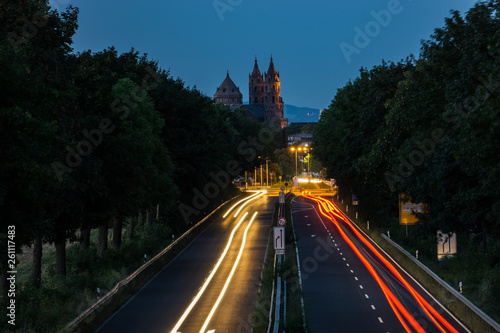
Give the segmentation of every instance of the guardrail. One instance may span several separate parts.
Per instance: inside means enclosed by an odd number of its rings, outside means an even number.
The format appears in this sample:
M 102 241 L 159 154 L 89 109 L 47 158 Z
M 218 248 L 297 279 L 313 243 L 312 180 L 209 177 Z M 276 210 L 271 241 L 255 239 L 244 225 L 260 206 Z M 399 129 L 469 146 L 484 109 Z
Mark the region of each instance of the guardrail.
M 302 281 L 302 277 L 301 270 L 300 261 L 297 243 L 297 239 L 295 231 L 295 229 L 293 221 L 293 216 L 291 213 L 291 219 L 293 234 L 295 246 L 295 252 L 296 258 L 299 283 L 301 294 L 303 290 Z M 305 312 L 305 308 L 303 296 L 301 296 L 301 309 L 302 313 L 303 325 L 304 332 L 308 333 L 307 329 L 307 326 Z
M 398 244 L 393 241 L 386 235 L 382 233 L 381 236 L 386 240 L 409 258 L 423 270 L 439 283 L 443 287 L 452 294 L 459 300 L 467 306 L 480 317 L 491 326 L 496 330 L 500 332 L 500 324 L 498 323 L 490 317 L 464 296 L 456 290 L 443 280 L 431 270 L 403 248 Z
M 109 306 L 108 302 L 122 290 L 132 284 L 136 278 L 145 272 L 151 266 L 158 263 L 161 259 L 166 254 L 177 245 L 180 243 L 224 205 L 235 198 L 233 198 L 223 203 L 208 215 L 201 220 L 163 250 L 150 260 L 141 266 L 129 276 L 116 284 L 114 288 L 83 312 L 63 329 L 64 332 L 80 332 L 81 330 L 79 327 L 85 320 L 94 316 L 95 318 L 95 312 L 104 307 Z M 147 279 L 149 280 L 154 274 L 150 272 L 151 276 Z
M 276 286 L 277 284 L 276 292 L 275 313 L 275 315 L 273 333 L 279 333 L 280 322 L 281 308 L 280 309 L 281 303 L 281 298 L 282 280 L 280 276 L 278 276 Z M 278 260 L 278 264 L 282 263 L 281 262 L 281 255 L 279 255 Z
M 271 332 L 271 328 L 273 321 L 272 317 L 274 300 L 275 281 L 273 277 L 272 289 L 271 296 L 270 308 L 269 313 L 269 317 L 268 319 L 269 323 L 267 332 L 269 333 Z M 275 271 L 276 265 L 276 255 L 274 255 L 273 272 L 273 276 Z

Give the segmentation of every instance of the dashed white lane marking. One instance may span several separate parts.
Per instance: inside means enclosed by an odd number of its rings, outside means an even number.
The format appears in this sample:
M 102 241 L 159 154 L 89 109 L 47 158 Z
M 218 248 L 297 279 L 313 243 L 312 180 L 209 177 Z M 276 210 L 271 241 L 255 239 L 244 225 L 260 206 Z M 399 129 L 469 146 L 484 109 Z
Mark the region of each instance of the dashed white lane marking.
M 337 250 L 340 251 L 340 248 L 337 247 Z
M 314 234 L 310 236 L 313 237 L 313 238 L 317 236 Z
M 346 264 L 349 268 L 350 265 L 347 263 Z
M 374 311 L 376 309 L 374 305 L 371 305 L 371 307 Z
M 344 261 L 346 261 L 346 258 L 343 258 Z
M 358 280 L 358 278 L 356 277 L 354 277 L 357 282 Z
M 349 271 L 352 273 L 354 273 L 354 271 L 352 270 Z
M 382 323 L 383 323 L 383 321 L 381 317 L 378 317 L 379 322 Z
M 311 224 L 307 224 L 308 227 L 312 225 Z
M 364 289 L 362 285 L 359 285 L 360 289 Z
M 369 298 L 368 294 L 365 294 L 365 296 L 368 300 Z

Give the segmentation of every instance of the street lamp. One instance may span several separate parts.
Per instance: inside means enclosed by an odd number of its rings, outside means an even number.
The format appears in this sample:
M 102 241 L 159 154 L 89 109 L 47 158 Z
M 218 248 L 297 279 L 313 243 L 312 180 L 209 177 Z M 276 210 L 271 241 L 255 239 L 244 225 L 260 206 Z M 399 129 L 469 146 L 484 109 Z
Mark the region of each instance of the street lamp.
M 295 152 L 295 156 L 296 172 L 296 178 L 298 175 L 298 158 L 297 153 L 302 151 L 307 152 L 308 148 L 307 146 L 305 147 L 298 146 L 298 147 L 291 146 L 290 149 L 290 150 Z
M 297 178 L 297 172 L 298 174 L 297 169 L 297 150 L 293 145 L 290 149 L 290 150 L 295 152 L 295 157 L 296 171 L 296 175 L 295 175 Z
M 308 168 L 307 171 L 309 175 L 310 173 L 310 161 L 311 157 L 310 152 L 313 148 L 308 147 L 307 143 L 306 146 L 304 148 L 305 151 L 307 151 L 308 164 Z

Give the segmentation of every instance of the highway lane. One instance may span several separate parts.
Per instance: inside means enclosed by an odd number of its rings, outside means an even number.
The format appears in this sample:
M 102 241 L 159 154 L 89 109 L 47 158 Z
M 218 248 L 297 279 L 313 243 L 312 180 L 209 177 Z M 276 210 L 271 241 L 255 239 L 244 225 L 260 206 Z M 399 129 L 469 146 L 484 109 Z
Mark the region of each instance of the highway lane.
M 112 332 L 250 332 L 251 328 L 250 318 L 257 296 L 260 275 L 267 246 L 274 205 L 276 198 L 263 194 L 249 202 L 241 202 L 225 217 L 216 220 L 158 274 L 154 277 L 95 332 Z M 237 211 L 239 216 L 234 216 Z M 222 207 L 226 210 L 230 207 Z
M 469 332 L 466 328 L 451 315 L 405 272 L 401 269 L 384 253 L 339 213 L 331 203 L 331 197 L 328 204 L 313 196 L 305 197 L 301 196 L 294 199 L 292 203 L 292 214 L 294 226 L 298 239 L 298 248 L 303 278 L 303 290 L 307 321 L 311 332 Z

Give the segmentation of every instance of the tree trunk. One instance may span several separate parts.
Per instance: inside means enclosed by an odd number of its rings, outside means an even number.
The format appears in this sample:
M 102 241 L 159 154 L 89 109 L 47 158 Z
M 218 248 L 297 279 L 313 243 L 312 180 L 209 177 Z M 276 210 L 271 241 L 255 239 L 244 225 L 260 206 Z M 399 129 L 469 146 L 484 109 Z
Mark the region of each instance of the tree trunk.
M 66 241 L 65 237 L 59 237 L 55 239 L 56 259 L 56 274 L 65 276 L 66 274 L 66 253 L 65 249 Z
M 41 283 L 42 262 L 42 240 L 38 232 L 35 236 L 34 240 L 33 251 L 33 285 L 37 288 L 39 288 Z
M 153 219 L 151 211 L 149 209 L 146 211 L 147 221 L 148 225 L 152 225 L 153 221 Z
M 144 217 L 142 212 L 143 211 L 139 212 L 138 217 L 138 226 L 142 231 L 144 224 Z
M 122 241 L 122 218 L 120 217 L 114 217 L 113 220 L 113 234 L 112 245 L 117 248 L 121 247 Z
M 90 244 L 90 240 L 91 228 L 87 227 L 80 229 L 80 248 L 83 250 L 88 250 Z
M 130 239 L 133 239 L 135 235 L 135 217 L 130 217 L 129 220 L 129 235 Z
M 105 250 L 106 252 L 107 246 L 107 239 L 108 227 L 107 222 L 106 222 L 98 226 L 98 255 L 102 255 Z
M 481 236 L 480 247 L 484 250 L 488 249 L 487 248 L 487 233 L 484 228 L 484 225 L 483 228 L 481 232 Z

